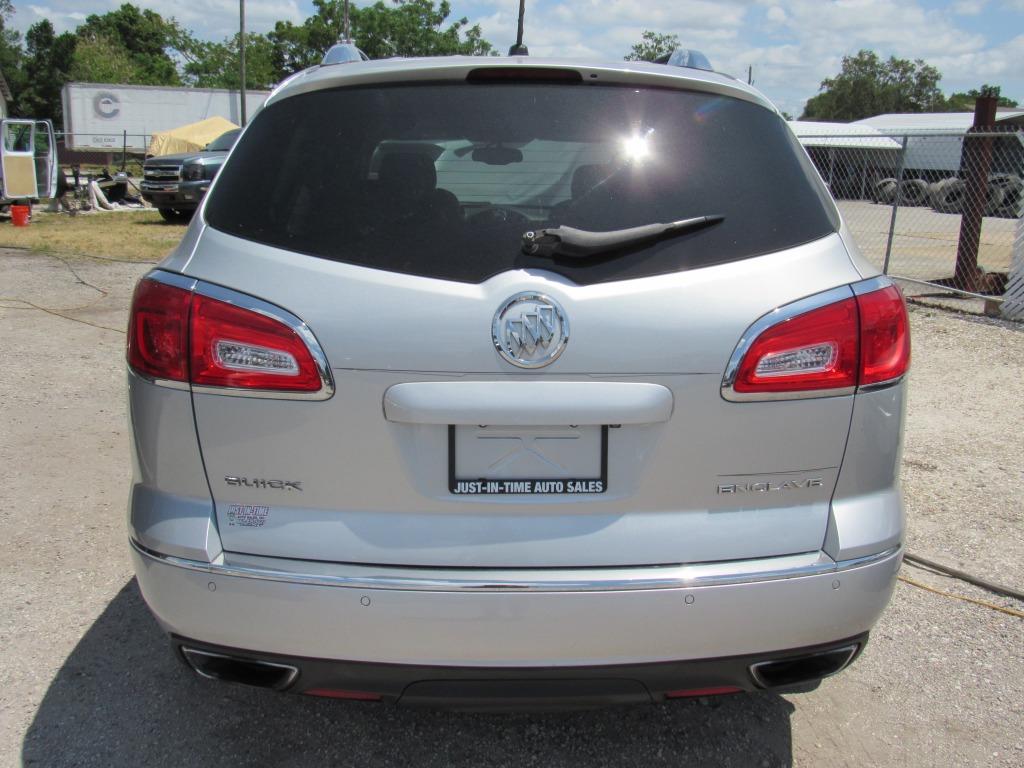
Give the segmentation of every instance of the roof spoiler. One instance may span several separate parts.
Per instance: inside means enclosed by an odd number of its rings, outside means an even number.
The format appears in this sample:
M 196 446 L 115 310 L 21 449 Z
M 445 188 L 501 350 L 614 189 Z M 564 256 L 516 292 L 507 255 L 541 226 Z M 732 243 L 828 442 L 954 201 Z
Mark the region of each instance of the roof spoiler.
M 709 59 L 701 52 L 693 49 L 677 48 L 671 52 L 655 59 L 655 63 L 664 64 L 671 66 L 690 68 L 708 71 L 714 71 Z
M 330 47 L 325 54 L 321 62 L 321 66 L 345 63 L 350 63 L 369 60 L 369 57 L 355 45 L 352 41 L 342 40 Z

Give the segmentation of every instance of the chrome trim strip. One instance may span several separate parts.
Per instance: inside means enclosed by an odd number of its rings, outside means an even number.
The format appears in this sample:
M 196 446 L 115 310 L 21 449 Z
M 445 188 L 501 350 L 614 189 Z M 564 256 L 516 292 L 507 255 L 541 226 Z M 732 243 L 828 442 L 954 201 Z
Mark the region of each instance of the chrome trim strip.
M 346 573 L 304 573 L 222 562 L 204 562 L 158 553 L 130 538 L 131 547 L 143 557 L 168 565 L 215 576 L 246 578 L 289 583 L 297 585 L 389 590 L 454 592 L 559 592 L 634 591 L 748 584 L 835 573 L 883 561 L 902 552 L 902 546 L 896 546 L 879 553 L 837 562 L 821 552 L 756 560 L 685 565 L 607 568 L 534 569 L 510 572 L 493 569 L 467 569 L 465 578 L 432 575 L 430 571 L 454 572 L 443 569 L 332 565 L 331 568 L 346 568 Z M 788 563 L 783 567 L 776 567 L 779 560 Z
M 189 392 L 190 388 L 189 382 L 185 381 L 172 380 L 152 377 L 129 366 L 128 371 L 129 375 L 143 381 L 160 387 Z
M 855 295 L 862 295 L 876 291 L 894 285 L 893 281 L 887 276 L 883 275 L 879 275 L 850 285 Z
M 142 277 L 143 280 L 148 279 L 191 292 L 194 290 L 198 282 L 197 279 L 180 274 L 166 271 L 158 269 L 154 269 Z
M 300 318 L 277 306 L 243 293 L 182 275 L 157 269 L 145 275 L 143 279 L 149 279 L 186 290 L 261 314 L 286 325 L 302 338 L 316 365 L 321 382 L 321 389 L 313 393 L 269 390 L 244 389 L 201 385 L 189 386 L 187 382 L 170 382 L 142 377 L 152 383 L 177 389 L 190 389 L 195 394 L 203 394 L 268 399 L 319 401 L 330 399 L 335 391 L 334 379 L 324 351 L 312 331 Z
M 857 393 L 868 393 L 892 387 L 901 383 L 906 378 L 906 374 L 905 374 L 898 377 L 888 380 L 857 387 Z

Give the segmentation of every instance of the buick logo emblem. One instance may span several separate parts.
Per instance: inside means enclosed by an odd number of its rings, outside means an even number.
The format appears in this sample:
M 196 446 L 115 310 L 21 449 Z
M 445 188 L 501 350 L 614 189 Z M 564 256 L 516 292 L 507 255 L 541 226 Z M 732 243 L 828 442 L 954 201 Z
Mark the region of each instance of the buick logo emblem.
M 564 312 L 556 302 L 543 294 L 523 291 L 507 299 L 496 312 L 492 324 L 492 339 L 496 349 L 506 361 L 522 368 L 539 368 L 547 365 L 557 359 L 564 349 L 569 339 L 569 324 Z

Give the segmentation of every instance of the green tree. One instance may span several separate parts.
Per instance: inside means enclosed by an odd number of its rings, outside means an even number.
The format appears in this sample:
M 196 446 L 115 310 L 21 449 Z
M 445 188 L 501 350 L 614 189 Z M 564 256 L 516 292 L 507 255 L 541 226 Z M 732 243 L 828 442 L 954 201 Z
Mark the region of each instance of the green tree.
M 176 51 L 176 45 L 182 37 L 181 30 L 175 21 L 165 19 L 152 10 L 141 10 L 132 4 L 124 4 L 114 11 L 101 15 L 90 15 L 75 32 L 80 38 L 91 40 L 90 46 L 109 42 L 111 56 L 120 59 L 123 51 L 131 65 L 131 79 L 120 82 L 160 85 L 177 85 L 181 82 L 172 53 Z M 91 52 L 89 57 L 95 67 L 102 68 L 99 62 L 93 61 Z M 118 68 L 124 62 L 118 62 Z
M 641 41 L 633 45 L 631 51 L 623 58 L 628 61 L 653 61 L 660 57 L 671 53 L 681 45 L 678 36 L 674 34 L 666 34 L 643 30 Z
M 822 81 L 821 92 L 807 102 L 801 120 L 818 120 L 851 121 L 886 113 L 915 113 L 941 110 L 946 102 L 938 86 L 941 76 L 940 72 L 920 59 L 913 61 L 891 57 L 886 61 L 872 51 L 862 49 L 854 56 L 844 56 L 840 74 Z
M 181 53 L 186 60 L 183 69 L 185 83 L 196 87 L 238 89 L 240 77 L 238 35 L 219 43 L 200 41 L 194 41 Z M 255 33 L 246 33 L 246 88 L 251 89 L 265 89 L 274 85 L 277 80 L 273 63 L 274 46 L 266 36 Z
M 115 40 L 99 32 L 79 34 L 74 51 L 70 71 L 70 80 L 75 82 L 130 84 L 142 82 L 131 57 Z
M 350 32 L 355 44 L 372 58 L 396 56 L 489 55 L 495 52 L 493 46 L 484 39 L 479 25 L 470 26 L 467 17 L 449 23 L 452 8 L 447 0 L 391 0 L 390 4 L 379 0 L 372 6 L 350 8 Z M 268 35 L 273 47 L 272 58 L 278 80 L 319 62 L 326 50 L 343 36 L 343 0 L 314 0 L 315 13 L 300 25 L 279 21 Z
M 21 92 L 22 80 L 22 63 L 23 53 L 20 33 L 10 28 L 9 23 L 15 11 L 10 0 L 0 0 L 0 71 L 7 82 L 14 96 Z M 17 110 L 17 105 L 11 105 L 11 110 Z
M 945 111 L 956 112 L 966 112 L 974 110 L 976 99 L 983 95 L 995 95 L 998 100 L 997 104 L 1001 107 L 1017 107 L 1019 102 L 1000 95 L 1001 89 L 997 86 L 992 86 L 985 84 L 979 89 L 971 89 L 965 92 L 954 92 L 947 99 L 945 105 Z
M 16 95 L 19 113 L 23 115 L 53 120 L 59 126 L 62 120 L 62 105 L 61 90 L 69 78 L 77 37 L 70 32 L 57 36 L 50 21 L 45 19 L 31 26 L 25 36 L 26 49 L 23 61 L 23 82 L 20 91 Z
M 487 55 L 493 51 L 492 45 L 482 38 L 482 31 L 479 25 L 468 27 L 468 19 L 464 17 L 445 26 L 451 11 L 449 0 L 443 0 L 435 7 L 433 0 L 393 0 L 390 7 L 379 1 L 373 5 L 358 9 L 350 9 L 351 29 L 356 44 L 373 59 L 392 56 Z

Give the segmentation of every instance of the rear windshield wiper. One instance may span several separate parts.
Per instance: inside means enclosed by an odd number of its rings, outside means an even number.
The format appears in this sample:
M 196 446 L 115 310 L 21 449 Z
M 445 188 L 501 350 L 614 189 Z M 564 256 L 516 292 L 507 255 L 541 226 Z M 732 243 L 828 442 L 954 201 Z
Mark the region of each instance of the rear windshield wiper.
M 719 223 L 726 217 L 720 215 L 708 215 L 664 223 L 656 223 L 630 228 L 606 231 L 591 231 L 562 226 L 525 232 L 522 239 L 522 249 L 525 254 L 542 257 L 556 257 L 585 258 L 667 237 L 689 232 Z

